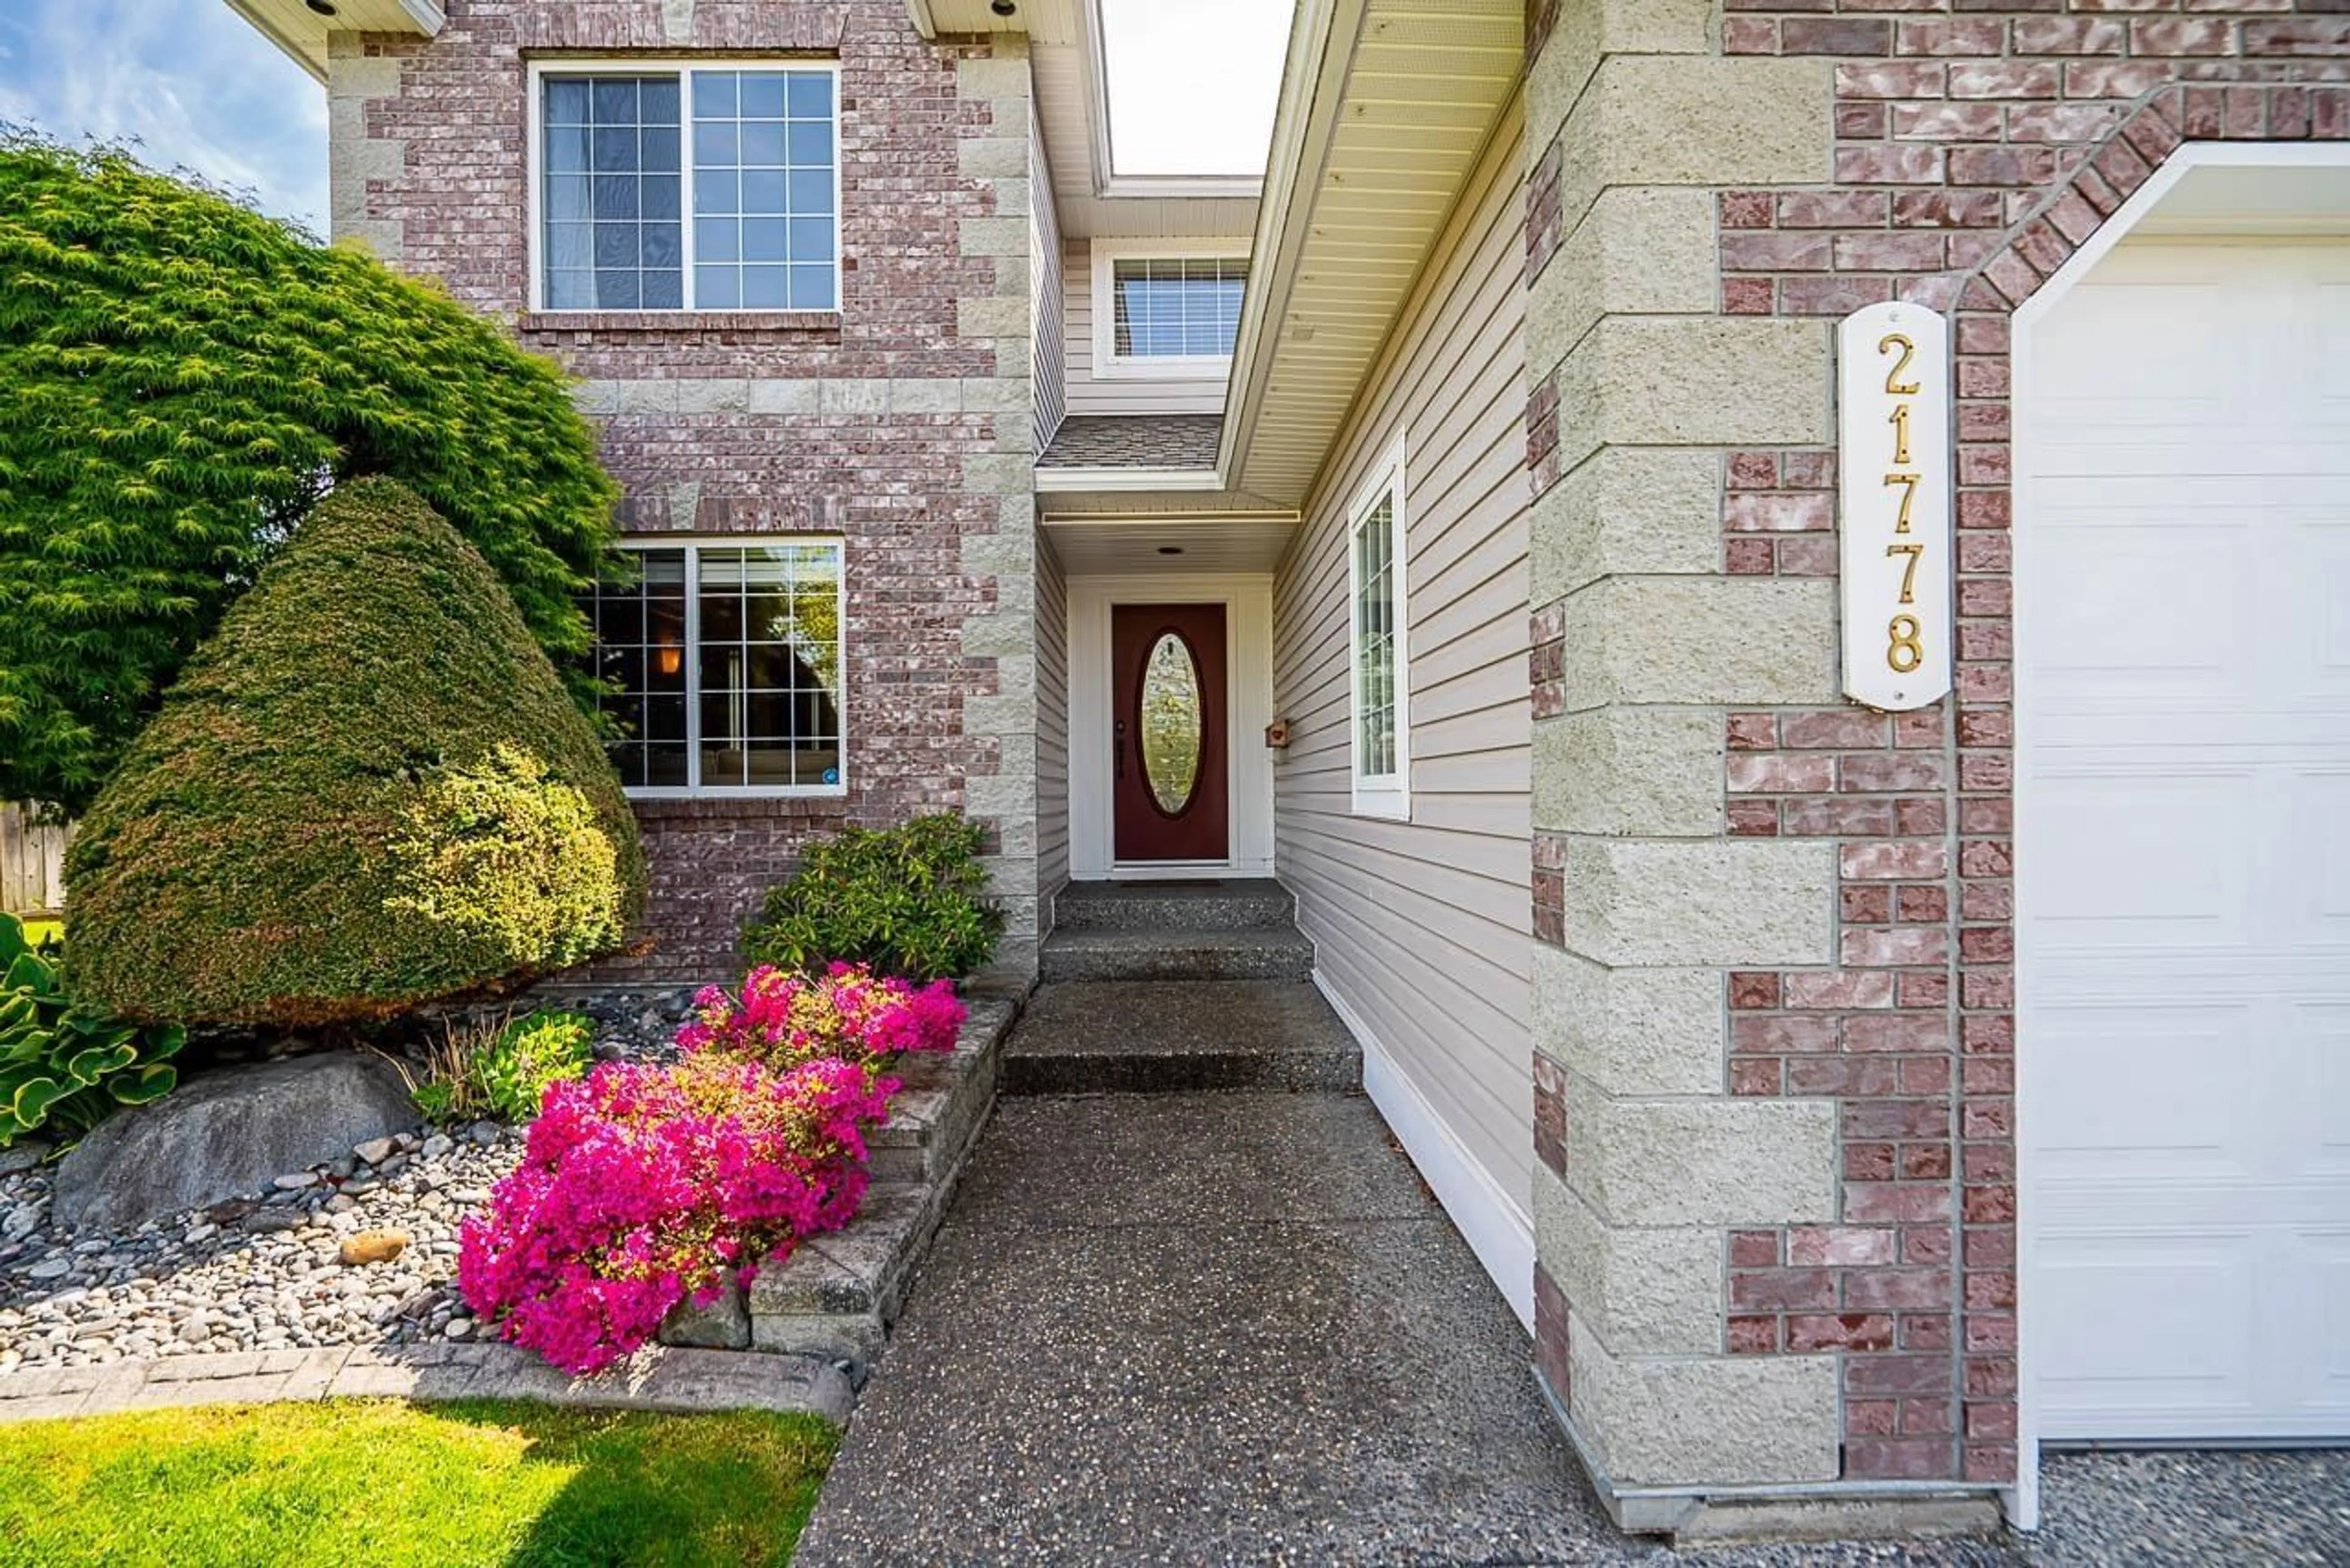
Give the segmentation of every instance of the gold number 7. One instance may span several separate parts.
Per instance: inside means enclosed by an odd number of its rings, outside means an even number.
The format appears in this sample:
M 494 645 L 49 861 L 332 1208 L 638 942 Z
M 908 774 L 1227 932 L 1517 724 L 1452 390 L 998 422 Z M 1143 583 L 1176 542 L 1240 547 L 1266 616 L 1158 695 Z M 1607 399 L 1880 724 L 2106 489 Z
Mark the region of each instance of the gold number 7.
M 1904 605 L 1913 605 L 1915 579 L 1925 548 L 1923 544 L 1911 543 L 1887 545 L 1886 554 L 1887 557 L 1907 556 L 1898 602 Z
M 1886 474 L 1884 483 L 1887 488 L 1900 486 L 1902 490 L 1895 534 L 1907 535 L 1911 532 L 1912 512 L 1918 490 L 1923 476 L 1916 472 L 1893 472 Z

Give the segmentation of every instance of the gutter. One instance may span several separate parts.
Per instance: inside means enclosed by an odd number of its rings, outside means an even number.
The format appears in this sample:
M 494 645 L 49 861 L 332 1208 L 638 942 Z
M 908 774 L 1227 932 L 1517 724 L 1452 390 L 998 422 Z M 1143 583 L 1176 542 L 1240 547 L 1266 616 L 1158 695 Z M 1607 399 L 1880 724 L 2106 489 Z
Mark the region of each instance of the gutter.
M 1039 493 L 1084 493 L 1212 492 L 1224 488 L 1221 473 L 1217 469 L 1175 469 L 1051 467 L 1035 470 L 1035 488 Z
M 1310 228 L 1313 181 L 1325 165 L 1336 131 L 1350 59 L 1358 44 L 1369 0 L 1301 0 L 1293 35 L 1254 238 L 1250 279 L 1244 300 L 1217 461 L 1218 472 L 1236 483 L 1240 455 L 1247 449 L 1263 403 Z

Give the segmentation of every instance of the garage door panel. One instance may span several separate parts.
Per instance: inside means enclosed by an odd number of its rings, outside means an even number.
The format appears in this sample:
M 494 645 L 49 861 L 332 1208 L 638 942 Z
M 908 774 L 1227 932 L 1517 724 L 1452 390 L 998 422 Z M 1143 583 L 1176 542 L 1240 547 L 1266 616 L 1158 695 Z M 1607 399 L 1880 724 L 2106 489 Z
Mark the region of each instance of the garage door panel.
M 2049 954 L 2126 949 L 2241 947 L 2251 940 L 2248 861 L 2256 777 L 2246 768 L 2188 777 L 2149 777 L 2117 772 L 2035 773 L 2033 783 L 2034 839 L 2044 857 L 2037 867 L 2019 867 L 2033 895 L 2032 919 Z
M 2031 338 L 2017 419 L 2029 432 L 2016 549 L 2018 1066 L 2028 1120 L 2029 1362 L 2047 1436 L 2113 1439 L 2350 1437 L 2350 245 L 2124 244 L 2040 323 Z
M 2066 1007 L 2043 1014 L 2039 1042 L 2047 1067 L 2035 1086 L 2054 1102 L 2074 1110 L 2048 1131 L 2041 1146 L 2043 1176 L 2052 1185 L 2084 1179 L 2136 1182 L 2251 1176 L 2257 1161 L 2248 1138 L 2251 1090 L 2232 1063 L 2230 1044 L 2248 1033 L 2253 1002 L 2230 1006 L 2125 1005 Z M 2160 1093 L 2132 1096 L 2117 1103 L 2113 1085 L 2159 1084 Z
M 2167 1424 L 2241 1420 L 2255 1407 L 2256 1358 L 2250 1330 L 2257 1245 L 2248 1232 L 2166 1236 L 2158 1241 L 2054 1236 L 2043 1240 L 2035 1282 L 2043 1294 L 2043 1363 L 2062 1369 L 2041 1382 L 2043 1428 L 2051 1436 L 2095 1436 L 2116 1411 Z M 2238 1325 L 2215 1334 L 2212 1324 Z

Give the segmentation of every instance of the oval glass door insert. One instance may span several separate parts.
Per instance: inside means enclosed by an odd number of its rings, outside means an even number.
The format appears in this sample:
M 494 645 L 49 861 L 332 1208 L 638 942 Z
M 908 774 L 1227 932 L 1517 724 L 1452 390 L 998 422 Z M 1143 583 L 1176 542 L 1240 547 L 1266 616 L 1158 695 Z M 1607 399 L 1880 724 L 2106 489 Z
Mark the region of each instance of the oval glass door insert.
M 1145 775 L 1158 807 L 1170 817 L 1180 815 L 1190 805 L 1197 785 L 1204 723 L 1201 679 L 1197 662 L 1186 641 L 1171 630 L 1160 636 L 1146 662 L 1138 726 Z

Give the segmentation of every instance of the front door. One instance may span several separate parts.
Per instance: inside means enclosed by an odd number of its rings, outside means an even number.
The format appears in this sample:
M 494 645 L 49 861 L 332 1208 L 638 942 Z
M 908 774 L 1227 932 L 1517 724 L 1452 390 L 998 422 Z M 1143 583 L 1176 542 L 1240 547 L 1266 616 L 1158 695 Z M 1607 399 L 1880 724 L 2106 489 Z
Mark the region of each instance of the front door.
M 1225 606 L 1224 605 L 1115 606 L 1112 614 L 1113 767 L 1115 857 L 1120 863 L 1227 861 L 1230 854 Z

